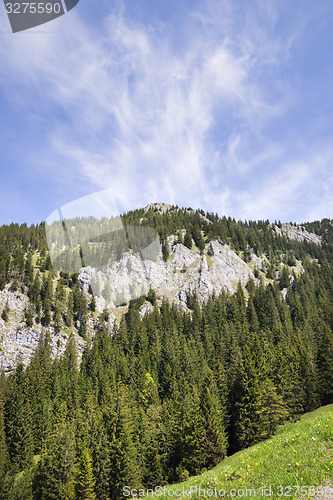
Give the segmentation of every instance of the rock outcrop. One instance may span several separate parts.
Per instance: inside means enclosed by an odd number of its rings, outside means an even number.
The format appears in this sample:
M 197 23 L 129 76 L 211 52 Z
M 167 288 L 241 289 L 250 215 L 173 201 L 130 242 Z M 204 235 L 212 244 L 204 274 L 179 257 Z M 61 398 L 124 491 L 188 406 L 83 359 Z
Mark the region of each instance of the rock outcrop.
M 173 235 L 167 239 L 172 252 L 168 260 L 164 261 L 161 257 L 153 261 L 143 260 L 129 251 L 124 254 L 119 262 L 107 269 L 99 270 L 91 268 L 82 268 L 78 278 L 87 291 L 90 283 L 94 283 L 93 289 L 101 291 L 95 301 L 100 312 L 106 307 L 113 310 L 121 301 L 117 295 L 123 294 L 123 302 L 131 298 L 147 294 L 150 288 L 154 289 L 159 297 L 164 297 L 186 308 L 188 294 L 196 292 L 200 302 L 206 302 L 212 293 L 218 294 L 223 290 L 232 293 L 236 290 L 239 281 L 244 284 L 251 278 L 255 279 L 252 270 L 229 246 L 222 244 L 218 241 L 212 241 L 207 245 L 202 253 L 195 247 L 190 249 L 179 243 L 174 243 Z
M 28 304 L 28 298 L 23 294 L 19 292 L 15 292 L 5 289 L 0 292 L 0 310 L 2 311 L 4 307 L 8 307 L 8 318 L 5 322 L 0 316 L 0 367 L 6 372 L 10 371 L 21 362 L 26 366 L 38 345 L 42 336 L 48 332 L 50 339 L 51 352 L 53 357 L 61 356 L 65 351 L 69 335 L 65 330 L 59 333 L 55 333 L 53 328 L 50 327 L 46 328 L 39 325 L 35 325 L 29 328 L 25 325 L 24 316 L 24 312 Z M 79 357 L 81 356 L 86 342 L 75 333 L 75 338 L 78 350 Z
M 172 205 L 167 204 L 163 203 L 151 203 L 144 208 L 144 209 L 145 214 L 147 211 L 152 209 L 154 211 L 159 213 L 163 213 L 172 209 Z
M 274 226 L 277 233 L 281 235 L 282 234 L 287 236 L 291 239 L 294 239 L 300 241 L 307 241 L 312 242 L 318 245 L 320 245 L 322 241 L 320 236 L 319 236 L 314 233 L 310 233 L 302 226 L 295 226 L 288 223 L 283 223 L 281 229 L 277 226 Z

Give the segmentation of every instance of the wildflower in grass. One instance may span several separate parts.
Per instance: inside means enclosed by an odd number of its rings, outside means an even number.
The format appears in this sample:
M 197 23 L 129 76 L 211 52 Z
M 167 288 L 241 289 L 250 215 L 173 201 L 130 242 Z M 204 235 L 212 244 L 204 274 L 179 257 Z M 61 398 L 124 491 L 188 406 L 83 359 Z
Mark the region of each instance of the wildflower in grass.
M 258 466 L 258 463 L 255 463 L 255 466 Z
M 299 466 L 299 464 L 300 463 L 296 462 L 296 466 Z

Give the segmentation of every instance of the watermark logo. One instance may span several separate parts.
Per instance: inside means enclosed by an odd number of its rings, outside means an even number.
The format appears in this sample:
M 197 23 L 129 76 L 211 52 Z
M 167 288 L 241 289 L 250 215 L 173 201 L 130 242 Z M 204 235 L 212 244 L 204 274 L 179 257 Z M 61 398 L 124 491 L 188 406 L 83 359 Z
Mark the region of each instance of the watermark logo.
M 107 189 L 78 199 L 54 211 L 46 220 L 46 234 L 49 252 L 52 264 L 55 269 L 67 273 L 78 273 L 81 284 L 94 295 L 98 309 L 102 310 L 106 307 L 117 306 L 144 295 L 148 295 L 149 290 L 157 288 L 163 280 L 163 271 L 164 267 L 160 265 L 163 261 L 158 233 L 155 229 L 144 225 L 135 226 L 129 225 L 125 228 L 111 189 Z
M 35 2 L 31 1 L 3 0 L 13 33 L 19 32 L 25 30 L 44 24 L 57 18 L 65 14 L 65 11 L 71 11 L 79 2 L 79 0 L 52 0 Z
M 283 251 L 279 250 L 275 250 L 273 251 L 271 247 L 267 256 L 268 261 L 267 259 L 266 277 L 270 279 L 274 279 L 278 277 L 281 273 L 283 267 L 286 266 L 291 267 L 295 267 L 297 264 L 295 253 L 293 250 L 288 250 L 284 253 Z

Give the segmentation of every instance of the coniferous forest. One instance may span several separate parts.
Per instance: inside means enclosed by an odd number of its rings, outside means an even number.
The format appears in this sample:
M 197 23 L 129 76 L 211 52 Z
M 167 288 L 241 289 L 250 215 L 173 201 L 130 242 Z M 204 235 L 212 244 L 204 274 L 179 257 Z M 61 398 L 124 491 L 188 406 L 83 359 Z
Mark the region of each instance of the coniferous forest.
M 169 251 L 167 237 L 174 234 L 185 246 L 194 245 L 201 250 L 214 239 L 226 243 L 247 262 L 252 254 L 270 256 L 271 264 L 257 272 L 258 282 L 249 281 L 245 287 L 239 286 L 234 294 L 223 293 L 200 305 L 195 293 L 188 297 L 188 310 L 184 311 L 167 301 L 158 299 L 154 291 L 129 303 L 127 313 L 110 329 L 107 310 L 97 314 L 92 293 L 87 297 L 81 289 L 76 275 L 53 270 L 48 252 L 44 224 L 29 227 L 15 224 L 0 227 L 0 289 L 20 290 L 30 299 L 25 314 L 26 327 L 38 324 L 60 331 L 63 327 L 71 331 L 63 357 L 53 358 L 47 334 L 43 335 L 28 367 L 19 364 L 11 373 L 0 373 L 0 499 L 117 499 L 122 497 L 123 487 L 153 487 L 181 480 L 214 466 L 226 456 L 272 436 L 282 423 L 296 420 L 302 413 L 333 402 L 333 224 L 327 219 L 303 225 L 306 230 L 322 237 L 322 244 L 293 240 L 273 230 L 269 221 L 245 222 L 198 211 L 176 209 L 165 213 L 139 210 L 123 215 L 123 225 L 146 225 L 157 230 L 162 244 L 163 258 L 168 259 Z M 79 364 L 73 330 L 87 341 Z M 153 312 L 141 318 L 138 311 L 146 299 L 154 306 Z M 289 270 L 296 260 L 302 263 L 305 272 L 290 277 Z M 95 331 L 92 339 L 86 334 L 89 315 L 95 318 Z M 5 307 L 2 311 L 2 321 L 7 321 L 8 312 Z M 283 264 L 282 270 L 274 269 L 278 258 Z

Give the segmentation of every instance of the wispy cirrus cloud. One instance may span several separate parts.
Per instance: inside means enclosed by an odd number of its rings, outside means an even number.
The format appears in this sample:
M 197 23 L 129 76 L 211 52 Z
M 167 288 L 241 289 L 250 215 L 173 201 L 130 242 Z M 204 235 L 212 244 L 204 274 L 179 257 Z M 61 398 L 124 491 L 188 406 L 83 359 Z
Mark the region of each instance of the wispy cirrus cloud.
M 208 2 L 199 10 L 192 9 L 184 20 L 182 45 L 177 47 L 174 39 L 170 38 L 167 24 L 156 29 L 118 12 L 111 13 L 104 21 L 98 33 L 77 12 L 69 19 L 63 19 L 61 29 L 41 39 L 37 36 L 6 39 L 0 47 L 0 58 L 4 63 L 0 72 L 0 83 L 11 105 L 22 110 L 41 136 L 38 147 L 28 147 L 23 156 L 29 167 L 51 177 L 58 186 L 72 185 L 76 179 L 77 194 L 112 186 L 121 209 L 126 210 L 157 200 L 195 206 L 244 218 L 274 218 L 276 213 L 299 215 L 300 209 L 299 193 L 311 199 L 306 185 L 313 176 L 309 158 L 316 158 L 318 146 L 304 150 L 298 145 L 294 150 L 282 130 L 274 131 L 274 122 L 282 129 L 284 117 L 288 117 L 296 101 L 297 90 L 293 89 L 293 78 L 286 72 L 291 62 L 295 31 L 291 31 L 280 36 L 276 28 L 280 13 L 278 3 L 257 2 L 254 8 L 242 6 L 242 2 Z M 59 204 L 66 203 L 74 191 L 63 189 Z M 329 154 L 320 167 L 323 174 L 328 171 L 330 159 Z M 331 200 L 331 193 L 326 193 L 327 200 Z

